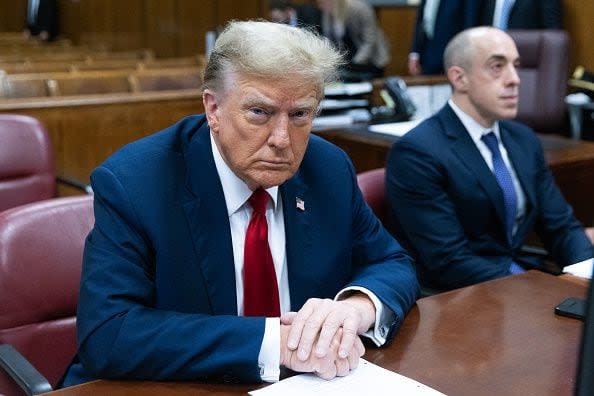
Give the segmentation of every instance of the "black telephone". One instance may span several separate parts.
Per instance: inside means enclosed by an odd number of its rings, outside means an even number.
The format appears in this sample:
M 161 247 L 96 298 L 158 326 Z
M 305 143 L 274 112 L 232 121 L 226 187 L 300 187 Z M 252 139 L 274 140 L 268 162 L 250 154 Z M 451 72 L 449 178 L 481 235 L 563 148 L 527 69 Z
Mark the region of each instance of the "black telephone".
M 405 82 L 399 77 L 387 77 L 384 81 L 384 88 L 380 91 L 380 95 L 384 101 L 385 105 L 371 110 L 372 116 L 372 121 L 375 123 L 404 121 L 410 120 L 416 111 L 416 107 L 407 93 L 407 87 Z

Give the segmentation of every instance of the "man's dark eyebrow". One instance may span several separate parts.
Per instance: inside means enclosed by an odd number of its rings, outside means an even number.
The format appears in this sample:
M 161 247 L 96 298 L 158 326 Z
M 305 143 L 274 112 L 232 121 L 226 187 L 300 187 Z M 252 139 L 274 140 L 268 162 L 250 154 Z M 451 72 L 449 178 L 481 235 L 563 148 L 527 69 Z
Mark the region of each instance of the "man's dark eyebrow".
M 492 55 L 487 59 L 488 62 L 493 61 L 506 61 L 507 59 L 504 55 L 496 54 Z
M 508 59 L 506 56 L 499 54 L 493 54 L 495 55 L 491 55 L 487 60 L 487 62 L 496 61 L 508 61 Z M 518 64 L 520 63 L 520 58 L 518 55 L 518 57 L 511 60 L 511 63 Z

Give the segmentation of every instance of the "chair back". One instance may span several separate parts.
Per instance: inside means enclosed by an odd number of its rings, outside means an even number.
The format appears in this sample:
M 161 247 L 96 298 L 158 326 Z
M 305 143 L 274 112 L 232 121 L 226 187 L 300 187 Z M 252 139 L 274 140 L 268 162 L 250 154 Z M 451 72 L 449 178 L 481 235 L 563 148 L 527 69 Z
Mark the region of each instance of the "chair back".
M 56 192 L 53 150 L 48 132 L 42 123 L 36 119 L 29 116 L 9 114 L 0 114 L 0 211 L 16 206 L 35 201 L 54 197 Z
M 378 168 L 359 173 L 357 176 L 357 181 L 364 198 L 368 205 L 383 224 L 387 226 L 389 219 L 389 206 L 386 198 L 385 181 L 385 168 Z
M 76 340 L 75 323 L 84 241 L 93 225 L 92 196 L 76 196 L 40 201 L 4 211 L 0 215 L 0 302 L 0 344 L 10 344 L 22 354 L 54 386 L 59 381 L 76 352 Z M 0 393 L 9 396 L 22 394 L 20 388 L 0 369 Z
M 518 73 L 521 80 L 519 96 L 518 120 L 528 125 L 538 132 L 549 132 L 558 133 L 563 132 L 565 109 L 564 98 L 567 90 L 569 41 L 568 34 L 561 30 L 510 30 L 509 34 L 515 41 L 521 60 L 521 64 Z

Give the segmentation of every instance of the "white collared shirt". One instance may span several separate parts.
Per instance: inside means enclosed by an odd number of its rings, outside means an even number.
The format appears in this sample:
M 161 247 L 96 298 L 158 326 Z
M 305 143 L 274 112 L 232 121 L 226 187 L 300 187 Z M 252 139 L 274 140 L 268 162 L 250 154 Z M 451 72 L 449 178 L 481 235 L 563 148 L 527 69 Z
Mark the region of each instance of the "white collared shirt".
M 493 161 L 491 151 L 483 141 L 482 136 L 492 131 L 497 136 L 499 149 L 501 153 L 504 162 L 510 172 L 517 198 L 517 206 L 516 217 L 512 232 L 514 235 L 525 214 L 526 206 L 526 196 L 520 183 L 513 165 L 510 160 L 506 149 L 502 142 L 499 127 L 499 123 L 495 122 L 492 126 L 486 128 L 481 125 L 457 106 L 450 98 L 448 103 L 460 120 L 466 129 L 489 168 L 493 171 Z
M 251 207 L 247 202 L 252 192 L 242 180 L 234 174 L 222 157 L 211 133 L 210 136 L 212 152 L 215 164 L 222 186 L 230 223 L 235 271 L 237 306 L 238 315 L 243 315 L 243 258 L 245 237 L 252 211 Z M 289 312 L 291 308 L 286 256 L 285 232 L 282 201 L 278 185 L 265 190 L 272 196 L 267 205 L 266 214 L 268 225 L 268 239 L 277 278 L 281 313 Z M 260 367 L 260 373 L 263 381 L 272 382 L 279 380 L 280 372 L 280 318 L 266 318 L 265 332 L 258 359 Z M 352 291 L 359 291 L 365 293 L 374 303 L 376 310 L 376 320 L 374 328 L 369 330 L 365 335 L 377 345 L 383 345 L 386 341 L 388 325 L 394 320 L 394 313 L 389 309 L 384 309 L 384 305 L 375 295 L 365 288 L 357 287 L 349 287 L 340 291 L 334 300 L 340 299 Z

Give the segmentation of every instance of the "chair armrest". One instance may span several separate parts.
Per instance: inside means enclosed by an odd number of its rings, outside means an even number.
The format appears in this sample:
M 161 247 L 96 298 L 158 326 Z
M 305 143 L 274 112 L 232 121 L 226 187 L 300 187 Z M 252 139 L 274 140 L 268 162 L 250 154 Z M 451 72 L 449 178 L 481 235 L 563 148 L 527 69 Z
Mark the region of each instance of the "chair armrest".
M 57 182 L 79 190 L 89 195 L 93 194 L 93 192 L 92 187 L 88 184 L 84 183 L 79 180 L 70 177 L 64 176 L 57 176 L 56 178 Z
M 562 268 L 555 262 L 553 258 L 547 250 L 539 246 L 525 245 L 520 248 L 522 255 L 532 257 L 540 263 L 537 268 L 542 271 L 554 275 L 560 275 L 562 272 Z
M 24 390 L 27 395 L 35 395 L 47 392 L 52 391 L 52 387 L 46 378 L 36 369 L 15 349 L 11 345 L 5 344 L 0 344 L 0 365 L 13 380 Z
M 540 257 L 540 258 L 545 259 L 550 258 L 550 256 L 547 250 L 541 247 L 535 246 L 524 245 L 520 249 L 522 253 L 528 254 Z

